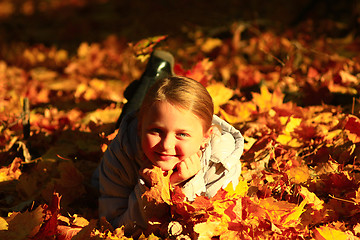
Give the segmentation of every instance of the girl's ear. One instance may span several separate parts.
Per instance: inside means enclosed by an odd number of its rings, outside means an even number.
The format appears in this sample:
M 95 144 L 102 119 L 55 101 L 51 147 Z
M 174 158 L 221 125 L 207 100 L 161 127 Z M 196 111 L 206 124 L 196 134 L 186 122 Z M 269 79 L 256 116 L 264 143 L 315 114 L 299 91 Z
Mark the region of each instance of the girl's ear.
M 208 131 L 204 133 L 204 137 L 202 143 L 201 148 L 205 148 L 209 142 L 213 133 L 214 129 L 214 126 L 211 126 Z

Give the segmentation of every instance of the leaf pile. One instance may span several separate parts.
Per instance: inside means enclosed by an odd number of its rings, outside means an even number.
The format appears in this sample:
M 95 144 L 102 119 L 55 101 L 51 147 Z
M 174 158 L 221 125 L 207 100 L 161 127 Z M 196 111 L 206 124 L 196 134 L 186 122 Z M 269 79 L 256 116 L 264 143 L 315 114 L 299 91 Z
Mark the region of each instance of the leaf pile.
M 245 151 L 241 159 L 243 169 L 240 184 L 234 188 L 230 185 L 211 199 L 200 196 L 193 202 L 187 202 L 179 189 L 173 189 L 171 202 L 158 199 L 169 205 L 170 219 L 157 219 L 158 231 L 141 235 L 141 239 L 175 238 L 212 239 L 360 239 L 360 184 L 359 166 L 360 146 L 359 92 L 360 88 L 360 39 L 351 33 L 344 38 L 311 37 L 312 31 L 309 26 L 280 33 L 261 29 L 249 23 L 234 23 L 227 31 L 226 38 L 213 37 L 200 30 L 188 31 L 186 38 L 167 38 L 160 36 L 142 40 L 137 44 L 125 44 L 126 40 L 111 36 L 101 43 L 82 43 L 75 54 L 54 47 L 19 45 L 17 49 L 4 48 L 0 65 L 0 165 L 0 211 L 0 239 L 127 239 L 122 228 L 114 229 L 103 219 L 97 219 L 97 189 L 91 183 L 91 178 L 104 150 L 116 133 L 114 127 L 124 102 L 122 92 L 131 81 L 140 77 L 145 65 L 146 55 L 156 46 L 170 50 L 176 58 L 175 72 L 198 80 L 207 87 L 214 100 L 216 114 L 229 122 L 241 131 L 245 139 Z M 29 112 L 23 105 L 28 99 L 30 106 Z M 26 118 L 29 122 L 30 130 L 26 130 Z

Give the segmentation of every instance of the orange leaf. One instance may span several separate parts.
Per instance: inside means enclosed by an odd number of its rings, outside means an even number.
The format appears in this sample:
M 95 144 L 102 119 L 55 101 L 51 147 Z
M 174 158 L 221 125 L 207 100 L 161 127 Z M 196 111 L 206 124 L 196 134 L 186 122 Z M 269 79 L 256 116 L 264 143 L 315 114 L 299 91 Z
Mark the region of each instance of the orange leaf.
M 136 56 L 144 62 L 155 47 L 158 43 L 167 38 L 167 36 L 165 35 L 159 35 L 161 36 L 156 36 L 143 39 L 134 44 L 136 45 L 130 44 L 130 47 L 132 47 L 132 48 Z
M 220 222 L 216 222 L 212 221 L 211 222 L 207 222 L 199 223 L 194 226 L 194 231 L 199 234 L 198 238 L 196 239 L 201 240 L 211 240 L 213 236 L 214 237 L 219 236 L 224 232 L 227 231 L 227 225 Z
M 190 70 L 184 71 L 179 64 L 176 64 L 174 70 L 176 75 L 182 75 L 193 79 L 199 82 L 205 86 L 207 86 L 212 78 L 212 75 L 210 71 L 213 65 L 213 63 L 207 59 L 203 59 L 203 60 L 196 63 Z
M 260 94 L 258 93 L 252 93 L 253 97 L 253 102 L 258 106 L 259 110 L 259 112 L 264 112 L 269 110 L 273 107 L 279 106 L 283 104 L 283 100 L 284 96 L 281 91 L 280 88 L 276 88 L 274 92 L 270 93 L 268 89 L 265 85 L 262 85 L 260 89 Z
M 258 212 L 253 214 L 259 217 L 267 219 L 271 222 L 275 224 L 279 227 L 287 228 L 288 227 L 295 227 L 300 221 L 300 216 L 304 211 L 304 207 L 307 201 L 304 201 L 298 206 L 295 204 L 284 201 L 276 201 L 274 198 L 271 197 L 267 198 L 258 200 L 260 201 L 256 204 L 258 207 Z
M 223 116 L 225 120 L 231 124 L 241 123 L 245 121 L 248 121 L 252 115 L 256 110 L 256 104 L 255 106 L 253 102 L 240 102 L 236 100 L 232 101 L 228 101 L 226 105 L 221 109 L 220 110 L 221 115 Z
M 349 236 L 344 232 L 340 230 L 338 230 L 328 226 L 322 226 L 317 228 L 313 231 L 315 235 L 315 240 L 345 240 L 349 239 Z
M 152 221 L 155 219 L 158 221 L 165 216 L 170 216 L 170 210 L 169 205 L 171 204 L 170 193 L 170 178 L 171 172 L 168 172 L 166 176 L 164 176 L 163 171 L 158 166 L 154 166 L 150 171 L 150 179 L 152 187 L 148 190 L 141 196 L 144 201 L 144 209 L 147 215 Z M 163 220 L 167 218 L 161 219 Z
M 304 183 L 310 178 L 310 175 L 309 170 L 307 166 L 300 166 L 296 167 L 293 167 L 286 171 L 287 177 L 288 175 L 289 180 L 297 184 Z

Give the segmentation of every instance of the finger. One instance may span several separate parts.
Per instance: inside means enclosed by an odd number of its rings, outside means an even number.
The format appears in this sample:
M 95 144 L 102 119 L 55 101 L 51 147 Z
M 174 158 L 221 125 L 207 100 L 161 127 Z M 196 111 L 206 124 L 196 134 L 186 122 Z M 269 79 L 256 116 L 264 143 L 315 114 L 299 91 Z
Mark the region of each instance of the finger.
M 200 150 L 197 152 L 197 155 L 200 159 L 203 153 L 202 150 Z

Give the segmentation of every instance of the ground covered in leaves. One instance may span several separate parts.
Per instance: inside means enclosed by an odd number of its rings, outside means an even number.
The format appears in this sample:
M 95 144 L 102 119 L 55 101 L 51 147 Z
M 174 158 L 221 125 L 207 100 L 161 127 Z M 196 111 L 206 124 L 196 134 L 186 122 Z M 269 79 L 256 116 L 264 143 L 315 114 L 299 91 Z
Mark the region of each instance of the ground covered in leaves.
M 123 228 L 114 229 L 103 219 L 99 219 L 97 213 L 97 190 L 91 184 L 91 176 L 107 146 L 116 133 L 115 124 L 124 103 L 123 91 L 132 80 L 139 78 L 146 64 L 148 54 L 154 47 L 169 50 L 176 59 L 175 73 L 196 79 L 206 86 L 214 99 L 216 113 L 241 131 L 245 139 L 245 151 L 241 159 L 243 169 L 240 183 L 235 189 L 229 186 L 210 200 L 200 196 L 192 203 L 186 202 L 178 189 L 161 191 L 168 187 L 166 179 L 161 179 L 160 194 L 149 194 L 169 206 L 169 218 L 156 219 L 140 238 L 145 239 L 171 238 L 228 239 L 360 239 L 360 167 L 359 163 L 360 151 L 360 38 L 352 32 L 338 39 L 322 36 L 313 37 L 313 23 L 307 21 L 297 29 L 275 32 L 253 23 L 234 22 L 219 38 L 199 30 L 190 30 L 182 37 L 153 36 L 135 43 L 111 35 L 101 42 L 80 44 L 75 54 L 59 48 L 25 44 L 12 48 L 3 48 L 0 63 L 0 235 L 1 239 L 125 239 Z

